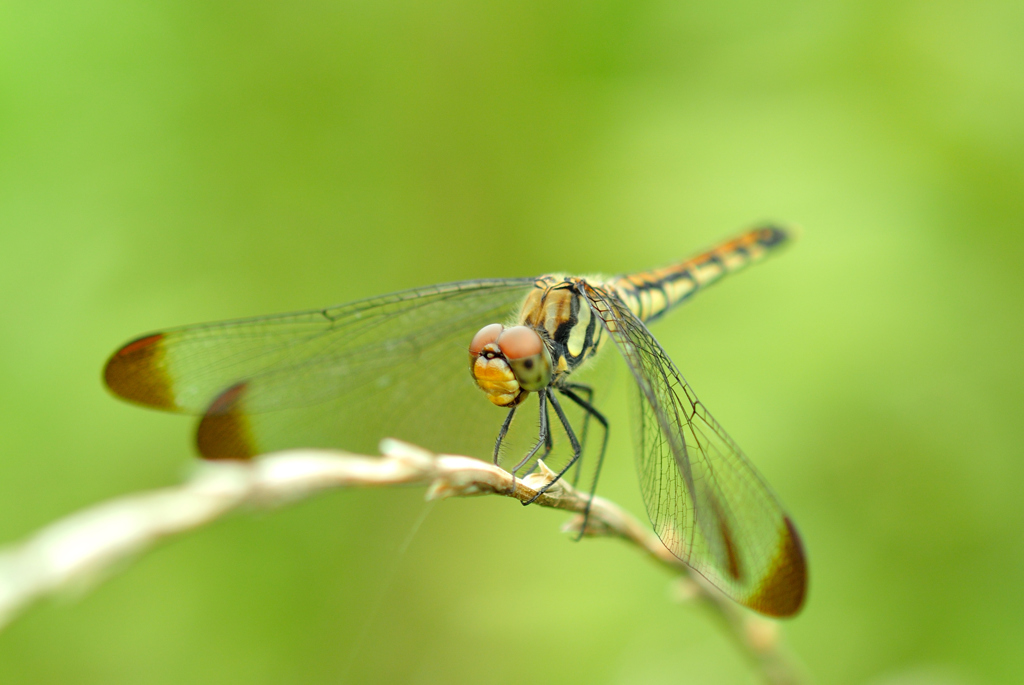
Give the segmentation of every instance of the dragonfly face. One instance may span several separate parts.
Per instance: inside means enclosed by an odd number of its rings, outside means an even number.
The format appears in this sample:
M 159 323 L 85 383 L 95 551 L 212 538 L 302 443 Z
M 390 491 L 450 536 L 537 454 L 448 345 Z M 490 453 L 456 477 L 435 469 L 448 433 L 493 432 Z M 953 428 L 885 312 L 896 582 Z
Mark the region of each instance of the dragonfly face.
M 474 337 L 469 347 L 472 377 L 491 402 L 500 407 L 514 407 L 519 405 L 531 391 L 540 391 L 551 382 L 551 364 L 550 353 L 537 331 L 525 326 L 517 326 L 507 329 L 500 324 L 491 324 L 481 329 Z
M 593 404 L 594 389 L 572 381 L 572 375 L 610 340 L 628 365 L 638 392 L 636 454 L 641 490 L 654 530 L 670 551 L 732 598 L 753 609 L 775 616 L 789 616 L 801 608 L 806 588 L 806 566 L 801 542 L 792 521 L 751 463 L 708 412 L 646 325 L 705 287 L 757 260 L 787 240 L 785 230 L 762 226 L 690 259 L 660 269 L 603 280 L 554 275 L 528 279 L 493 279 L 431 286 L 320 310 L 178 328 L 137 338 L 113 354 L 104 370 L 107 386 L 122 398 L 151 407 L 201 416 L 195 439 L 201 456 L 212 459 L 247 459 L 264 452 L 291 447 L 335 447 L 371 451 L 380 437 L 400 437 L 438 452 L 478 454 L 512 443 L 514 454 L 526 454 L 511 470 L 515 472 L 552 451 L 552 424 L 561 424 L 573 452 L 558 478 L 582 458 L 590 421 L 602 428 L 596 472 L 607 444 L 608 422 Z M 541 430 L 520 448 L 512 418 L 531 393 L 537 396 Z M 494 443 L 494 419 L 473 384 L 508 412 Z M 559 402 L 569 401 L 582 410 L 582 426 L 574 427 Z M 471 378 L 465 371 L 468 339 Z

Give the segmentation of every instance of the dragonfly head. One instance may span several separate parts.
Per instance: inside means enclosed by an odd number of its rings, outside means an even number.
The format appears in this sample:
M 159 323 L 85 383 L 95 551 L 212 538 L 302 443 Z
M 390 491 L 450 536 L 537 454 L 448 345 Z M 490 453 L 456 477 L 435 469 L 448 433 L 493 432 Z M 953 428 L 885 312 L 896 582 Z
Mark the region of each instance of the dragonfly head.
M 526 326 L 516 326 L 506 329 L 500 324 L 491 324 L 483 328 L 474 336 L 469 349 L 471 372 L 478 385 L 495 405 L 505 407 L 515 406 L 525 399 L 529 392 L 543 389 L 551 382 L 552 368 L 550 354 L 538 332 Z

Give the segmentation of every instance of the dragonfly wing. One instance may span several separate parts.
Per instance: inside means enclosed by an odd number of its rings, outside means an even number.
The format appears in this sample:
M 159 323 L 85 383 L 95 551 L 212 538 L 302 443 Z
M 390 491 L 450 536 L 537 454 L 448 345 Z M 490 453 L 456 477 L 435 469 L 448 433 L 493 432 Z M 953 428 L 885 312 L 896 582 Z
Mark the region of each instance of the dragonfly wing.
M 806 563 L 797 530 L 761 476 L 709 413 L 648 329 L 616 295 L 589 285 L 584 290 L 593 312 L 599 317 L 633 373 L 640 393 L 639 414 L 635 428 L 639 477 L 646 507 L 656 533 L 670 551 L 733 599 L 762 613 L 778 616 L 792 615 L 801 607 L 806 587 Z
M 106 366 L 105 379 L 114 392 L 129 400 L 167 410 L 203 415 L 196 438 L 202 455 L 211 458 L 241 458 L 283 447 L 316 446 L 373 449 L 378 439 L 387 435 L 418 441 L 430 448 L 451 451 L 468 446 L 465 436 L 489 434 L 488 444 L 493 444 L 496 414 L 472 381 L 468 368 L 468 344 L 476 330 L 489 323 L 509 321 L 534 282 L 532 278 L 459 282 L 406 291 L 327 309 L 179 328 L 141 338 L 116 351 Z M 473 429 L 472 418 L 480 417 L 485 430 Z M 471 441 L 476 454 L 483 442 Z

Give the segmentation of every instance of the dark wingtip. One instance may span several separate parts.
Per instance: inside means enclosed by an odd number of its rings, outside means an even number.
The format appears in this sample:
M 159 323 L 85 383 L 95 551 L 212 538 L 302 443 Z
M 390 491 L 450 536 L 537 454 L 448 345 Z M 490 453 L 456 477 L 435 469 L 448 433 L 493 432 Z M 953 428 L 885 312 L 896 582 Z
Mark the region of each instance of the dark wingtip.
M 801 538 L 789 517 L 784 517 L 785 531 L 781 544 L 769 572 L 747 606 L 768 615 L 778 617 L 787 617 L 795 615 L 801 608 L 805 600 L 807 588 L 807 568 L 806 559 Z
M 248 383 L 243 381 L 232 386 L 224 391 L 213 400 L 197 427 L 196 444 L 200 454 L 204 459 L 219 460 L 231 459 L 238 460 L 249 460 L 257 453 L 243 405 Z
M 172 382 L 166 372 L 163 346 L 164 334 L 158 333 L 141 337 L 128 343 L 115 352 L 106 363 L 103 374 L 105 383 L 109 389 L 121 398 L 140 404 L 166 410 L 176 410 L 180 409 L 175 402 Z

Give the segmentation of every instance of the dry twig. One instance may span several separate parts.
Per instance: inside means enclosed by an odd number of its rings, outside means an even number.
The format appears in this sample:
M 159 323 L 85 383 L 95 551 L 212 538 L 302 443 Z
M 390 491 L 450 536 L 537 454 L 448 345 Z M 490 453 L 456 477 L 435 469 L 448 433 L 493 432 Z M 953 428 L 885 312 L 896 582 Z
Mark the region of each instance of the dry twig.
M 433 454 L 415 446 L 389 439 L 381 443 L 382 458 L 325 450 L 292 450 L 267 455 L 248 462 L 202 462 L 190 480 L 179 486 L 117 498 L 72 515 L 47 526 L 23 542 L 0 550 L 0 630 L 36 599 L 93 581 L 121 560 L 145 550 L 163 538 L 202 526 L 240 507 L 274 507 L 331 488 L 427 484 L 427 499 L 497 494 L 528 501 L 554 474 L 544 465 L 535 473 L 519 480 L 497 466 L 470 457 Z M 670 553 L 648 526 L 610 502 L 595 496 L 583 535 L 618 537 L 632 543 L 661 564 L 679 574 L 679 598 L 700 601 L 723 621 L 725 628 L 768 682 L 779 685 L 804 682 L 781 648 L 775 624 L 738 607 Z M 579 532 L 587 499 L 562 479 L 536 500 L 537 505 L 578 512 L 564 529 Z

